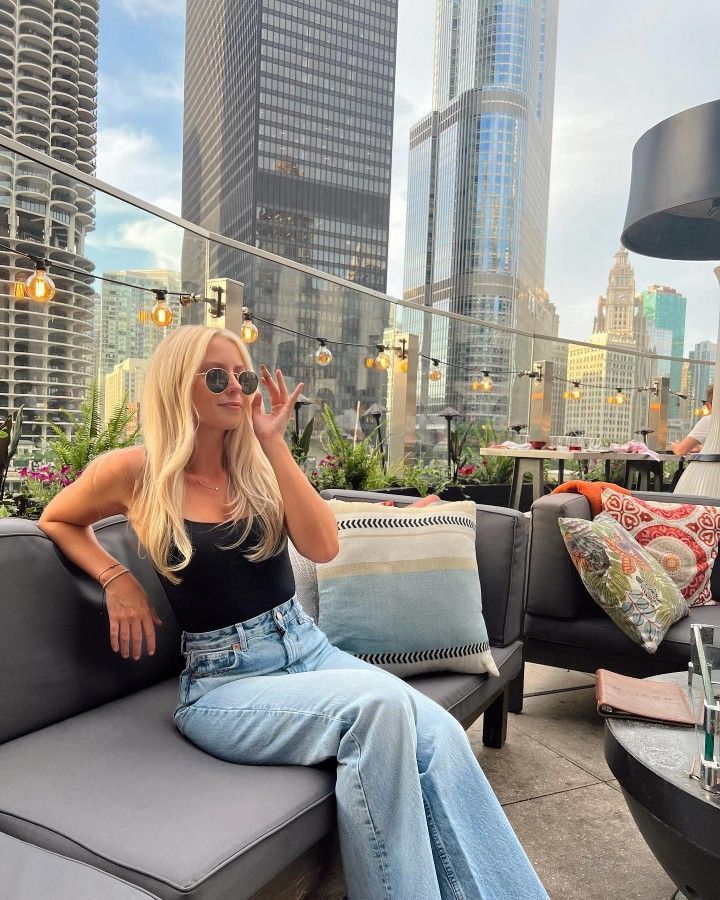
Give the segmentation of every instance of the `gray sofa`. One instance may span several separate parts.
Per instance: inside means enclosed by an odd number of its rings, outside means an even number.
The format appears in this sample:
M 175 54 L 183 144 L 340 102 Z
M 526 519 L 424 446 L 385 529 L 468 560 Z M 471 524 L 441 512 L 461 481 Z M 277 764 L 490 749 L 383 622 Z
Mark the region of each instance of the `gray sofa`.
M 720 625 L 720 605 L 692 608 L 690 614 L 671 627 L 655 654 L 649 654 L 624 634 L 589 596 L 569 556 L 558 526 L 559 517 L 592 518 L 588 500 L 580 494 L 560 493 L 539 498 L 532 506 L 524 627 L 524 661 L 593 673 L 600 667 L 636 677 L 642 677 L 686 669 L 689 659 L 690 624 Z M 720 500 L 671 494 L 634 492 L 635 496 L 654 502 L 684 502 L 720 505 Z M 514 712 L 522 710 L 522 675 L 512 684 L 510 709 Z M 720 599 L 720 563 L 715 563 L 712 576 L 713 597 Z
M 100 542 L 142 581 L 162 619 L 156 656 L 127 661 L 111 652 L 99 586 L 61 556 L 33 521 L 0 519 L 0 839 L 0 895 L 19 899 L 43 897 L 65 900 L 86 896 L 186 898 L 290 898 L 306 896 L 319 877 L 335 832 L 334 767 L 252 767 L 229 764 L 212 758 L 183 739 L 172 722 L 181 667 L 180 633 L 156 574 L 147 559 L 138 556 L 136 539 L 124 517 L 112 517 L 93 526 Z M 484 739 L 494 747 L 503 744 L 508 682 L 521 669 L 520 627 L 526 533 L 523 517 L 509 510 L 478 508 L 478 554 L 483 581 L 485 612 L 501 679 L 443 673 L 411 679 L 413 684 L 467 724 L 487 709 Z

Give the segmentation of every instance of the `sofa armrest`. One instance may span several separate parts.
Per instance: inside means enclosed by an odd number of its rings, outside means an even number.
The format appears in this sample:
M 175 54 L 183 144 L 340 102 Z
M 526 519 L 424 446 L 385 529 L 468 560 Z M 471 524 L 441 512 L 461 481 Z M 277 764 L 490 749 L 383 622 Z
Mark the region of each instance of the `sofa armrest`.
M 526 596 L 526 611 L 531 614 L 566 619 L 572 619 L 583 613 L 594 609 L 594 605 L 585 588 L 570 557 L 558 525 L 558 518 L 565 517 L 592 519 L 589 502 L 583 495 L 572 493 L 548 494 L 534 502 L 531 508 L 531 524 Z
M 516 510 L 476 504 L 476 554 L 481 585 L 483 612 L 490 642 L 494 646 L 505 647 L 521 637 L 522 629 L 525 565 L 528 529 L 525 517 Z M 322 498 L 355 501 L 381 502 L 385 500 L 393 500 L 398 506 L 411 504 L 417 497 L 370 492 L 335 489 L 328 489 L 321 492 Z

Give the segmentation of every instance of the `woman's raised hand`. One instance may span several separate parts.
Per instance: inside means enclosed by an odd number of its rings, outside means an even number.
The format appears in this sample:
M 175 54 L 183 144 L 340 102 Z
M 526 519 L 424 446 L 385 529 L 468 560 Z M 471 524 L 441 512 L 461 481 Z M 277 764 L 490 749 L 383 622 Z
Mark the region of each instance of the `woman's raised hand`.
M 276 381 L 263 363 L 260 367 L 260 382 L 267 389 L 271 405 L 270 412 L 265 413 L 265 404 L 261 394 L 258 390 L 252 399 L 252 419 L 254 432 L 261 444 L 271 442 L 276 439 L 282 439 L 289 419 L 294 409 L 294 405 L 304 386 L 303 383 L 298 384 L 292 393 L 289 394 L 280 368 L 275 370 Z
M 111 648 L 126 658 L 130 655 L 136 660 L 140 659 L 144 634 L 145 646 L 148 654 L 153 655 L 155 651 L 155 625 L 162 624 L 145 591 L 132 574 L 128 573 L 116 579 L 105 591 L 106 606 L 108 611 Z

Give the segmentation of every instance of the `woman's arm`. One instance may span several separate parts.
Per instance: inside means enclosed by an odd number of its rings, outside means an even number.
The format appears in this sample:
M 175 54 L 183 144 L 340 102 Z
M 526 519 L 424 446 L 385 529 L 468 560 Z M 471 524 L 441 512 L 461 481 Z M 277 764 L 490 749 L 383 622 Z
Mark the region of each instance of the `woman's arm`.
M 147 652 L 152 656 L 156 647 L 154 626 L 162 624 L 141 584 L 100 545 L 91 526 L 96 521 L 115 514 L 127 514 L 132 496 L 135 480 L 141 468 L 142 448 L 131 448 L 106 454 L 93 461 L 76 481 L 66 487 L 49 503 L 38 522 L 39 526 L 67 557 L 103 586 L 107 583 L 105 598 L 108 613 L 110 642 L 113 650 L 127 659 L 131 651 L 134 659 L 140 658 L 144 633 Z
M 283 438 L 279 437 L 269 441 L 261 442 L 261 446 L 273 469 L 279 486 L 284 506 L 286 527 L 293 544 L 301 555 L 315 562 L 329 562 L 337 555 L 339 548 L 335 517 L 327 503 L 317 493 L 293 458 Z
M 694 437 L 688 436 L 670 446 L 673 453 L 679 456 L 683 456 L 689 453 L 697 452 L 702 449 L 702 445 L 697 442 Z
M 254 432 L 275 473 L 284 505 L 286 527 L 293 544 L 301 555 L 315 562 L 329 562 L 337 555 L 339 547 L 335 517 L 327 504 L 317 493 L 293 458 L 283 438 L 286 426 L 297 398 L 304 385 L 299 383 L 291 394 L 288 393 L 281 370 L 275 369 L 277 383 L 273 379 L 267 367 L 261 364 L 261 382 L 268 391 L 271 403 L 270 413 L 266 413 L 260 390 L 252 398 L 252 421 Z

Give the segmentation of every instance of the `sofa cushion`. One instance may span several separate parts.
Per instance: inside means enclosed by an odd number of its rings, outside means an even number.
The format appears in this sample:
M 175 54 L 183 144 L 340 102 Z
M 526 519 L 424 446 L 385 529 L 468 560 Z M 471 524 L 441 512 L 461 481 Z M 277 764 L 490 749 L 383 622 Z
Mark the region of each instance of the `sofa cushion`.
M 334 773 L 320 768 L 280 766 L 254 767 L 234 765 L 212 758 L 182 738 L 171 719 L 178 700 L 178 681 L 170 680 L 0 746 L 0 830 L 101 868 L 165 898 L 249 897 L 332 828 L 335 816 Z
M 139 579 L 164 623 L 156 629 L 157 649 L 153 657 L 144 654 L 141 660 L 123 659 L 110 648 L 107 615 L 103 607 L 100 585 L 63 557 L 35 522 L 21 519 L 0 519 L 0 557 L 2 572 L 0 601 L 0 743 L 159 682 L 182 669 L 179 629 L 157 576 L 148 559 L 139 557 L 137 539 L 124 517 L 116 516 L 93 525 L 98 541 Z
M 244 766 L 218 761 L 182 739 L 171 718 L 178 701 L 178 681 L 174 678 L 0 746 L 0 831 L 103 870 L 164 898 L 248 898 L 333 828 L 335 819 L 334 767 Z M 503 679 L 502 684 L 488 676 L 435 674 L 413 678 L 409 683 L 444 706 L 462 722 L 475 716 L 521 668 L 521 643 L 492 650 Z
M 678 588 L 669 577 L 659 562 L 646 552 L 623 526 L 608 514 L 600 514 L 591 523 L 583 519 L 560 518 L 558 522 L 570 555 L 590 595 L 624 633 L 650 653 L 654 653 L 671 625 L 688 613 L 688 607 Z
M 65 857 L 17 839 L 6 834 L 0 833 L 0 871 L 5 889 L 11 888 L 12 900 L 38 900 L 45 897 L 54 900 L 145 900 L 155 896 L 126 882 L 79 861 Z
M 659 562 L 681 592 L 689 606 L 715 605 L 711 590 L 711 575 L 717 554 L 720 535 L 720 509 L 715 505 L 679 503 L 653 503 L 612 490 L 602 490 L 603 511 L 609 514 L 626 529 L 649 554 Z
M 666 671 L 678 671 L 686 669 L 690 658 L 690 627 L 694 624 L 706 624 L 720 627 L 720 606 L 691 608 L 689 614 L 671 626 L 656 652 L 650 657 L 615 625 L 607 616 L 598 614 L 569 621 L 544 616 L 526 615 L 526 639 L 531 643 L 535 641 L 596 651 L 606 655 L 615 654 L 631 657 L 640 657 Z
M 475 551 L 476 511 L 473 501 L 400 509 L 372 503 L 332 500 L 328 502 L 337 520 L 340 551 L 332 561 L 316 564 L 320 603 L 318 624 L 335 646 L 399 675 L 406 676 L 432 671 L 449 671 L 478 674 L 488 671 L 497 676 L 482 612 L 481 590 Z

